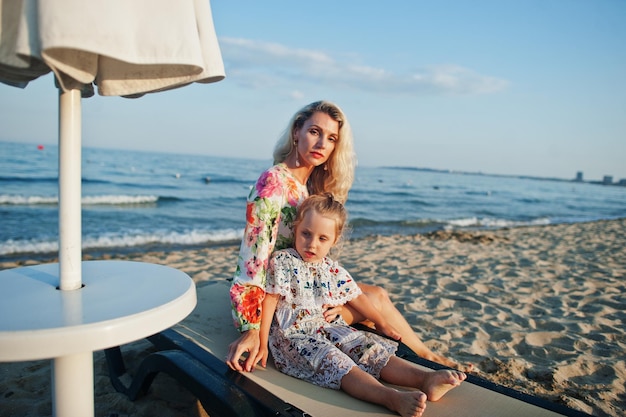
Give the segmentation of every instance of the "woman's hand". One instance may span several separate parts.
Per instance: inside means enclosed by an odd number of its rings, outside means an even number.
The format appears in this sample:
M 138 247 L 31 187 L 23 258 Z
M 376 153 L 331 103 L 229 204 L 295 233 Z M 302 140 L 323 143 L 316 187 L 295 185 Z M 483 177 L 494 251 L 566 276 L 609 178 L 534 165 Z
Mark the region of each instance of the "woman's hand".
M 259 330 L 248 330 L 241 335 L 238 339 L 230 344 L 228 354 L 226 358 L 226 362 L 231 369 L 237 371 L 252 371 L 261 358 L 259 358 L 260 336 Z M 242 361 L 242 355 L 247 352 L 247 357 Z
M 330 323 L 331 322 L 341 315 L 343 309 L 343 305 L 333 306 L 326 304 L 324 304 L 322 307 L 324 311 L 323 315 L 325 320 Z

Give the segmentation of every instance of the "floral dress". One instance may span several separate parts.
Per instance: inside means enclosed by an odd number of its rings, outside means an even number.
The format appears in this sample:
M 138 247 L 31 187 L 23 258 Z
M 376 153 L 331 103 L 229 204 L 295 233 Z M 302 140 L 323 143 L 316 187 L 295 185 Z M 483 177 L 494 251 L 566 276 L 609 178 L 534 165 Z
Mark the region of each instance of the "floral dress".
M 357 330 L 351 327 L 340 317 L 330 324 L 324 319 L 322 304 L 337 305 L 344 304 L 362 293 L 360 289 L 347 271 L 329 258 L 313 263 L 306 263 L 293 248 L 275 252 L 270 262 L 266 286 L 266 292 L 280 295 L 269 336 L 269 347 L 277 367 L 282 372 L 324 387 L 340 389 L 341 380 L 355 365 L 377 378 L 382 369 L 397 349 L 397 343 L 372 333 Z
M 253 329 L 260 329 L 261 315 L 261 307 L 265 292 L 266 273 L 269 259 L 274 250 L 291 246 L 293 239 L 292 226 L 298 205 L 308 196 L 307 187 L 295 178 L 282 162 L 263 172 L 248 197 L 246 211 L 246 226 L 230 291 L 232 310 L 235 327 L 241 332 Z

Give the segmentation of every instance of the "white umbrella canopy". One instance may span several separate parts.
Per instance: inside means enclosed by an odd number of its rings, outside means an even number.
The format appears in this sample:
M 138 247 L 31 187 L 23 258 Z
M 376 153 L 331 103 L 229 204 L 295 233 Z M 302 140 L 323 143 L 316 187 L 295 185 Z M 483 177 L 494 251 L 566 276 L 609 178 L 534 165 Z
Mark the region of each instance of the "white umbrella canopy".
M 80 266 L 81 252 L 81 192 L 80 188 L 81 132 L 80 99 L 91 95 L 95 84 L 100 95 L 138 97 L 144 94 L 180 87 L 194 82 L 209 83 L 221 80 L 226 76 L 214 28 L 209 0 L 0 0 L 0 82 L 23 88 L 31 81 L 53 70 L 60 91 L 59 112 L 59 239 L 60 287 L 63 291 L 81 288 Z
M 99 94 L 106 96 L 133 96 L 178 87 L 193 82 L 210 83 L 224 79 L 224 70 L 208 0 L 38 0 L 0 0 L 0 81 L 22 85 L 53 70 L 64 92 L 93 83 L 97 84 Z
M 69 300 L 82 287 L 81 212 L 81 98 L 93 95 L 94 84 L 100 95 L 134 97 L 179 87 L 192 83 L 209 83 L 221 80 L 226 77 L 208 0 L 0 0 L 0 82 L 23 88 L 31 81 L 52 71 L 59 89 L 59 287 Z M 93 416 L 93 362 L 92 351 L 54 358 L 53 373 L 53 409 L 55 415 Z

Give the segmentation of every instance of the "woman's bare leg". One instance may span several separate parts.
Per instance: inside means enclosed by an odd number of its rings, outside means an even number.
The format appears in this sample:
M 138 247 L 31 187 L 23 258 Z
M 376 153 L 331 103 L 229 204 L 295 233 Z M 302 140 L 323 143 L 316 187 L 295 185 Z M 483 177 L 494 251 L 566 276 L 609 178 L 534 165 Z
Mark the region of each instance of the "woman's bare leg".
M 387 320 L 389 324 L 395 328 L 402 336 L 401 341 L 417 354 L 421 357 L 444 365 L 453 368 L 462 370 L 468 372 L 472 370 L 473 364 L 468 364 L 463 366 L 455 361 L 433 352 L 424 344 L 406 320 L 393 304 L 390 299 L 386 290 L 380 287 L 359 283 L 359 287 L 368 297 L 373 304 Z M 343 306 L 341 315 L 348 324 L 360 323 L 366 319 L 361 314 L 347 304 Z
M 381 371 L 380 375 L 382 380 L 397 385 L 416 388 L 420 390 L 426 394 L 429 401 L 437 401 L 452 389 L 460 385 L 466 378 L 466 374 L 457 370 L 448 370 L 430 371 L 424 370 L 413 363 L 392 355 L 385 367 Z
M 350 395 L 356 398 L 384 406 L 404 417 L 421 417 L 426 407 L 426 395 L 419 391 L 399 391 L 381 384 L 377 379 L 356 366 L 355 366 L 341 379 L 341 389 Z

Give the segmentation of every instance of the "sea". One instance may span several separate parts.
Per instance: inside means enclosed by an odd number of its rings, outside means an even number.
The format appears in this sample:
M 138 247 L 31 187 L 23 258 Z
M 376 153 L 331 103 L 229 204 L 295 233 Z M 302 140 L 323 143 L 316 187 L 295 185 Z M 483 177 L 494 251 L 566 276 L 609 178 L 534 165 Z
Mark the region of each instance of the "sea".
M 90 148 L 82 149 L 82 244 L 84 253 L 117 253 L 152 250 L 173 250 L 239 243 L 243 233 L 246 197 L 261 172 L 272 164 L 270 159 L 249 159 Z M 583 222 L 626 217 L 626 187 L 561 180 L 439 171 L 409 167 L 373 167 L 359 166 L 347 205 L 352 239 L 373 235 L 407 235 L 442 230 L 494 229 L 520 226 Z M 58 146 L 0 142 L 0 260 L 44 258 L 54 256 L 58 250 Z

